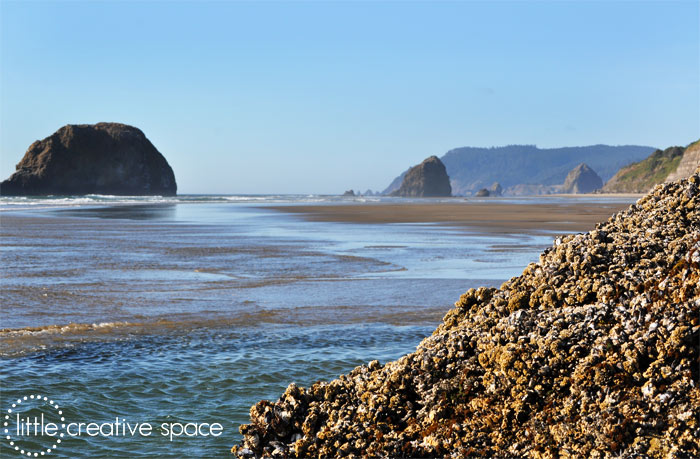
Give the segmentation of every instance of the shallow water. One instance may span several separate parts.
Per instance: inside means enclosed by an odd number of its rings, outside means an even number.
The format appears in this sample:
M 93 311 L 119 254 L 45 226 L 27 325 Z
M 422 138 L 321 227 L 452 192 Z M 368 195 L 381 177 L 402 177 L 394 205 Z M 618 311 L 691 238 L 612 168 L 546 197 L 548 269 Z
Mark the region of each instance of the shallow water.
M 0 201 L 2 305 L 0 344 L 2 358 L 0 407 L 6 412 L 15 400 L 31 394 L 45 395 L 62 405 L 66 422 L 109 423 L 117 416 L 132 423 L 221 423 L 221 436 L 168 438 L 155 432 L 150 436 L 67 436 L 50 457 L 223 457 L 238 437 L 238 425 L 247 422 L 249 406 L 263 398 L 276 399 L 291 381 L 305 386 L 315 381 L 331 379 L 375 358 L 385 363 L 413 350 L 422 338 L 431 333 L 455 300 L 470 287 L 496 285 L 519 272 L 551 242 L 551 237 L 513 234 L 490 235 L 434 225 L 385 224 L 375 225 L 308 222 L 300 218 L 264 208 L 267 203 L 315 201 L 311 198 L 270 197 L 266 199 L 175 198 L 167 202 L 91 197 L 92 201 L 28 200 Z M 0 451 L 9 455 L 14 446 L 44 452 L 50 438 L 12 435 L 13 418 L 9 418 L 10 438 L 2 437 Z M 27 413 L 55 415 L 42 399 Z M 29 398 L 22 409 L 32 408 Z
M 181 437 L 173 440 L 159 433 L 149 437 L 75 437 L 66 439 L 56 451 L 58 457 L 131 457 L 226 457 L 237 435 L 237 426 L 247 420 L 249 407 L 262 398 L 276 399 L 290 380 L 306 386 L 314 381 L 332 379 L 369 359 L 393 360 L 412 348 L 424 336 L 432 331 L 432 326 L 399 326 L 378 323 L 374 324 L 340 324 L 293 327 L 282 324 L 249 325 L 232 328 L 203 328 L 127 337 L 107 342 L 86 342 L 78 346 L 42 352 L 4 360 L 2 368 L 3 402 L 31 393 L 48 394 L 54 399 L 61 401 L 66 418 L 73 422 L 113 422 L 116 417 L 132 422 L 150 423 L 154 426 L 172 422 L 220 422 L 224 433 L 218 437 Z

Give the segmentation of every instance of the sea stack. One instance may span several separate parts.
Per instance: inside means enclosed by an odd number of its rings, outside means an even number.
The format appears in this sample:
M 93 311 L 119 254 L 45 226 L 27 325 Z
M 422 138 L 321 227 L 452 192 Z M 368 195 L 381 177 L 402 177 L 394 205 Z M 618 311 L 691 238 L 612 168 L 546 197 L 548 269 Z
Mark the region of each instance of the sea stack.
M 579 194 L 586 193 L 590 193 L 601 188 L 603 184 L 602 180 L 594 170 L 590 168 L 587 164 L 581 163 L 568 173 L 562 188 L 563 193 Z
M 411 168 L 406 174 L 399 189 L 391 193 L 390 196 L 411 197 L 450 197 L 452 191 L 449 178 L 444 165 L 438 157 L 434 156 L 430 156 L 420 164 Z
M 700 320 L 700 169 L 687 179 L 655 187 L 652 192 L 588 233 L 560 237 L 521 273 L 498 288 L 483 287 L 465 292 L 432 335 L 422 341 L 415 352 L 384 364 L 374 360 L 330 382 L 317 382 L 305 389 L 292 383 L 277 401 L 261 401 L 250 409 L 251 423 L 240 427 L 243 439 L 232 451 L 239 457 L 528 457 L 535 458 L 574 457 L 700 457 L 700 376 L 698 372 Z
M 117 123 L 100 123 L 92 125 L 66 125 L 48 137 L 31 145 L 9 179 L 0 183 L 0 195 L 73 195 L 96 194 L 127 195 L 176 195 L 177 187 L 173 170 L 163 156 L 137 127 Z

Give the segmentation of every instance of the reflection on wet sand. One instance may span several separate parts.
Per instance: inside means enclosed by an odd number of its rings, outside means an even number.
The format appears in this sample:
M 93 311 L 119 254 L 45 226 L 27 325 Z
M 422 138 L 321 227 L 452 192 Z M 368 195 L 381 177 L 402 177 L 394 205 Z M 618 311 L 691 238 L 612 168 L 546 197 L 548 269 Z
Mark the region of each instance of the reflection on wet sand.
M 174 220 L 177 205 L 172 203 L 159 203 L 155 204 L 150 204 L 120 205 L 104 207 L 81 207 L 57 210 L 58 213 L 66 216 L 113 219 L 142 220 Z

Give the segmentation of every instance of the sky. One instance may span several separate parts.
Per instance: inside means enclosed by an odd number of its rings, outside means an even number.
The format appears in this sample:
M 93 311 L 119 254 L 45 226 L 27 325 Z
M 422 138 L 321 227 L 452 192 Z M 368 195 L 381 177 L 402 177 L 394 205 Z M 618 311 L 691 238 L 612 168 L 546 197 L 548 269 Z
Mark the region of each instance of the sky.
M 599 144 L 665 146 L 684 145 L 700 138 L 700 1 L 656 2 L 556 1 L 346 2 L 132 1 L 0 1 L 0 177 L 7 178 L 32 142 L 48 136 L 63 125 L 114 121 L 138 126 L 173 166 L 180 193 L 264 194 L 269 193 L 338 194 L 349 188 L 383 190 L 398 173 L 434 154 L 440 156 L 455 147 L 527 144 L 549 147 Z

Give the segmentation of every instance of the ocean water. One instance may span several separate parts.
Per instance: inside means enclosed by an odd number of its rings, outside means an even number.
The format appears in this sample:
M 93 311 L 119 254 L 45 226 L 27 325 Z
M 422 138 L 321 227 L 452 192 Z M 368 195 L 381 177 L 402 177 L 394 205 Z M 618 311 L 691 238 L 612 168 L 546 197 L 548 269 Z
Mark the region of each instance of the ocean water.
M 276 399 L 291 381 L 303 385 L 333 378 L 371 360 L 390 361 L 414 350 L 421 339 L 430 334 L 461 293 L 474 286 L 495 286 L 522 271 L 551 241 L 552 237 L 521 234 L 488 235 L 478 231 L 423 224 L 359 224 L 308 222 L 301 217 L 266 208 L 269 204 L 346 203 L 388 200 L 375 197 L 346 198 L 315 196 L 180 196 L 173 198 L 76 197 L 0 198 L 2 312 L 0 316 L 0 404 L 3 426 L 0 448 L 3 457 L 152 457 L 227 457 L 252 404 L 262 399 Z M 53 422 L 64 436 L 31 435 L 16 429 L 44 415 L 44 423 Z M 93 436 L 82 430 L 92 423 L 101 430 Z

